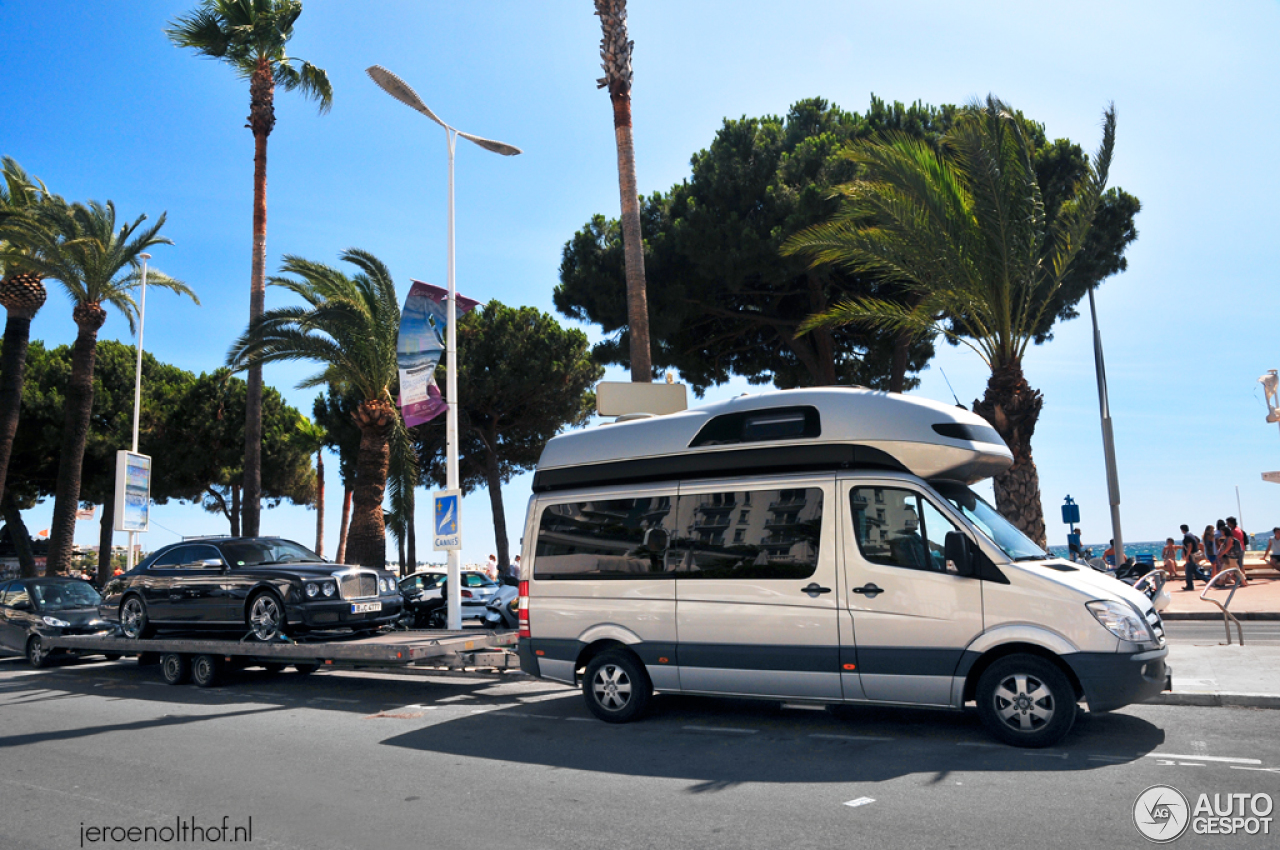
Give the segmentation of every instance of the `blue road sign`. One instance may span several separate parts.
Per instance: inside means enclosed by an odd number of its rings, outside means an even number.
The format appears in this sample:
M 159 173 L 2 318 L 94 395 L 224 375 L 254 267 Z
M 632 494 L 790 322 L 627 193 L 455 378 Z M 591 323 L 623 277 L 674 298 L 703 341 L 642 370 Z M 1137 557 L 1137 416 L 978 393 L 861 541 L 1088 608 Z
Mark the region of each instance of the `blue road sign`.
M 460 515 L 460 490 L 446 490 L 433 493 L 434 519 L 433 547 L 435 551 L 461 550 Z

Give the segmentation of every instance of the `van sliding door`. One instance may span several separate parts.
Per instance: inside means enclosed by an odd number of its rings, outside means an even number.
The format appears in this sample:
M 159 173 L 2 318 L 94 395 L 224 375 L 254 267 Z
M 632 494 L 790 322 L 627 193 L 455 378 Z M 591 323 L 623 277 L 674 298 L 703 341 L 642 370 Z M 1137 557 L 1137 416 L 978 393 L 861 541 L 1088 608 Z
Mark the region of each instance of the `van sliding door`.
M 752 488 L 739 481 L 682 484 L 668 559 L 676 571 L 677 654 L 683 691 L 822 699 L 841 699 L 835 558 L 831 510 L 832 481 L 809 478 L 786 483 L 770 480 Z

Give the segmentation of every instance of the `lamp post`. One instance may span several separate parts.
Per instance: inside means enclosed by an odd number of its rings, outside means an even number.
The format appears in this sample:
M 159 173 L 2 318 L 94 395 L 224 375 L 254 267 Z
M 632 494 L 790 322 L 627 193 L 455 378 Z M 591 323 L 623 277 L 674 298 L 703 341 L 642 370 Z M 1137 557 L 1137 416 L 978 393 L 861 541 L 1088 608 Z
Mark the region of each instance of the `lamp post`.
M 522 151 L 514 146 L 463 132 L 445 123 L 431 111 L 412 88 L 395 74 L 380 66 L 374 65 L 365 70 L 376 84 L 392 97 L 424 115 L 445 129 L 448 154 L 447 306 L 446 318 L 447 418 L 447 490 L 459 490 L 458 453 L 458 422 L 456 370 L 456 308 L 454 210 L 454 165 L 456 137 L 460 136 L 491 152 L 506 156 L 519 155 Z M 447 599 L 448 628 L 457 629 L 461 627 L 460 552 L 456 549 L 448 551 L 448 585 L 456 590 Z
M 1125 562 L 1120 516 L 1120 498 L 1111 419 L 1100 332 L 1098 328 L 1093 289 L 1089 288 L 1088 293 L 1093 332 L 1095 366 L 1099 397 L 1101 426 L 1108 488 L 1116 569 L 1122 567 Z
M 141 390 L 141 375 L 143 348 L 143 334 L 145 323 L 145 300 L 147 273 L 147 263 L 152 256 L 145 252 L 138 255 L 142 262 L 141 284 L 135 377 L 135 390 L 132 429 L 132 452 L 137 453 L 139 446 L 139 425 Z M 134 564 L 135 538 L 136 532 L 131 530 L 128 534 L 128 549 L 126 562 L 129 570 L 133 569 Z

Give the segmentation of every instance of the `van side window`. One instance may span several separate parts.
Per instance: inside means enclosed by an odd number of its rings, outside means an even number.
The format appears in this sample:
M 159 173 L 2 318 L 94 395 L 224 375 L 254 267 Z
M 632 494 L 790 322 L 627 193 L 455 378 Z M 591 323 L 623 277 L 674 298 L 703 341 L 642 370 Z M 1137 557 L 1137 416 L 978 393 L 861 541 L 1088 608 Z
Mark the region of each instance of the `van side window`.
M 803 579 L 813 575 L 817 568 L 824 496 L 820 487 L 798 489 L 745 491 L 681 496 L 668 561 L 681 580 L 698 578 L 731 579 Z M 733 534 L 727 537 L 731 517 L 737 517 Z
M 872 563 L 939 572 L 955 572 L 955 568 L 948 568 L 944 556 L 945 534 L 957 529 L 936 507 L 915 491 L 893 488 L 868 488 L 852 488 L 850 496 L 852 520 L 861 555 Z
M 534 576 L 536 580 L 673 578 L 673 574 L 665 572 L 667 545 L 672 528 L 672 496 L 625 499 L 586 501 L 550 505 L 543 511 L 540 521 L 534 559 Z

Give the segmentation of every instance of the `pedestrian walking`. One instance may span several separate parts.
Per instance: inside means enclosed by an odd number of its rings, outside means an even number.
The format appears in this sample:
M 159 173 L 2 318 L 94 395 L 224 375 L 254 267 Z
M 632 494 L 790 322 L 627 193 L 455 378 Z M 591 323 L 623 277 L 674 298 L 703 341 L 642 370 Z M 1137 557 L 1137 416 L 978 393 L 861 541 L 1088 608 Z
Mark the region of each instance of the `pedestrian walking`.
M 1194 582 L 1197 566 L 1197 555 L 1200 550 L 1200 539 L 1190 532 L 1188 525 L 1183 524 L 1179 527 L 1182 534 L 1182 547 L 1185 560 L 1184 569 L 1184 589 L 1189 590 L 1194 590 Z
M 1243 579 L 1242 558 L 1242 545 L 1238 537 L 1233 534 L 1230 528 L 1224 520 L 1218 520 L 1215 534 L 1219 535 L 1216 540 L 1218 548 L 1218 569 L 1215 574 L 1234 568 L 1240 568 L 1240 576 L 1235 580 L 1240 587 L 1247 586 L 1247 580 Z
M 1211 580 L 1216 573 L 1217 536 L 1216 538 L 1215 529 L 1213 525 L 1207 525 L 1204 530 L 1202 540 L 1202 544 L 1203 554 L 1208 563 L 1209 577 Z

